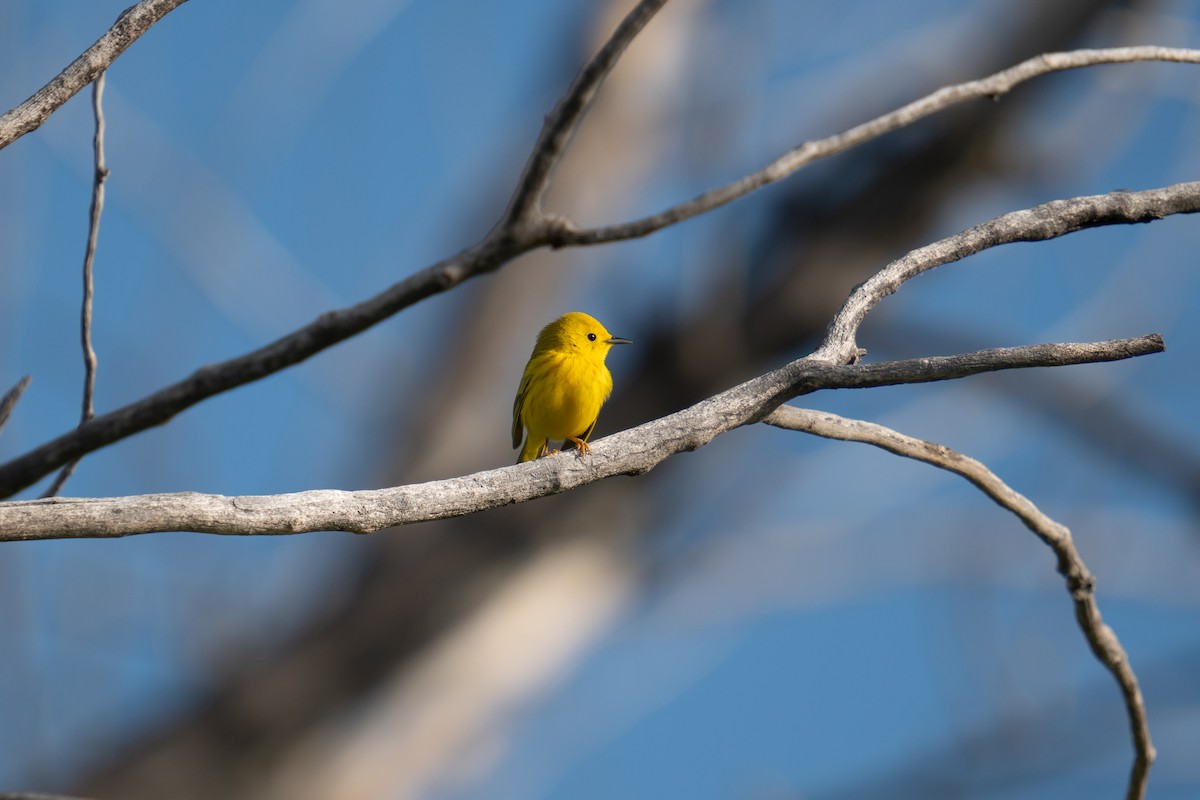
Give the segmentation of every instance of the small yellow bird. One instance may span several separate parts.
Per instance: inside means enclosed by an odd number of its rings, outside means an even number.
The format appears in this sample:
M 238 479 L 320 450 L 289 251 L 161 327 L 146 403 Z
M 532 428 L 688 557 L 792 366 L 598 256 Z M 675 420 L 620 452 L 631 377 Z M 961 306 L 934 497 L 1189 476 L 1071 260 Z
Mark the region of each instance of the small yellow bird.
M 581 312 L 570 312 L 547 324 L 539 334 L 533 351 L 525 368 L 513 406 L 512 440 L 514 448 L 521 447 L 523 428 L 528 432 L 517 463 L 533 460 L 557 451 L 548 451 L 549 440 L 571 441 L 582 455 L 590 452 L 586 441 L 593 431 L 601 407 L 610 395 L 613 383 L 604 359 L 612 345 L 633 343 L 629 340 L 612 336 L 597 319 Z

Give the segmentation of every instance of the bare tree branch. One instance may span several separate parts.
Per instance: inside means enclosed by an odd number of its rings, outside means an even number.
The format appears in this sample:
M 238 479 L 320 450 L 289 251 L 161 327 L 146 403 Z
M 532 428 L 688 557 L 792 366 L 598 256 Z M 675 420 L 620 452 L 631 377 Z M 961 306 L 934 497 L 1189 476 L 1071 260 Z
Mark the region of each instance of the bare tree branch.
M 867 443 L 901 456 L 924 462 L 964 477 L 999 505 L 1015 515 L 1054 552 L 1073 601 L 1078 622 L 1095 656 L 1115 678 L 1122 692 L 1130 725 L 1135 755 L 1126 795 L 1127 800 L 1140 800 L 1144 797 L 1149 769 L 1155 758 L 1155 749 L 1151 740 L 1144 703 L 1135 674 L 1129 664 L 1127 655 L 1112 629 L 1103 622 L 1095 597 L 1095 578 L 1088 570 L 1074 544 L 1069 529 L 1048 517 L 1024 496 L 1012 489 L 980 462 L 941 445 L 911 437 L 877 424 L 845 418 L 825 412 L 781 406 L 762 420 L 773 426 L 815 434 L 826 438 Z
M 1137 192 L 1118 191 L 1108 194 L 1053 201 L 1028 209 L 1011 212 L 957 234 L 912 251 L 888 265 L 855 289 L 831 322 L 824 341 L 813 356 L 841 363 L 854 358 L 856 352 L 855 335 L 864 318 L 880 300 L 893 293 L 907 280 L 938 266 L 960 260 L 988 248 L 1007 243 L 1048 240 L 1083 229 L 1114 224 L 1149 222 L 1174 213 L 1194 213 L 1200 210 L 1200 181 Z
M 83 295 L 81 307 L 81 342 L 85 373 L 80 425 L 84 424 L 94 417 L 94 396 L 97 359 L 92 342 L 92 326 L 94 287 L 93 270 L 100 220 L 104 204 L 105 182 L 109 173 L 105 162 L 104 145 L 105 123 L 102 100 L 106 74 L 102 72 L 93 83 L 93 108 L 95 123 L 94 146 L 94 178 L 89 221 L 89 227 L 83 265 Z M 43 497 L 56 496 L 73 473 L 79 462 L 78 457 L 65 465 Z
M 187 0 L 142 0 L 122 12 L 110 29 L 52 80 L 22 103 L 0 116 L 0 149 L 37 128 L 68 100 L 103 73 L 131 44 L 168 13 L 183 4 Z
M 22 378 L 9 390 L 0 399 L 0 430 L 2 430 L 15 406 L 31 381 L 31 376 L 27 375 Z
M 544 159 L 542 152 L 561 154 L 567 136 L 586 108 L 589 99 L 622 50 L 665 0 L 643 0 L 618 28 L 577 79 L 535 147 L 522 181 L 528 190 L 518 190 L 506 216 L 481 242 L 422 270 L 358 305 L 325 313 L 309 324 L 249 354 L 198 369 L 188 378 L 91 421 L 0 466 L 0 498 L 9 497 L 71 461 L 121 439 L 162 423 L 205 399 L 285 369 L 363 331 L 427 297 L 444 292 L 470 278 L 496 270 L 520 254 L 543 246 L 572 244 L 559 237 L 571 224 L 562 218 L 541 217 L 535 206 L 558 156 Z M 995 244 L 1049 238 L 1086 227 L 1142 221 L 1200 210 L 1200 184 L 1189 183 L 1143 192 L 1125 192 L 1061 201 L 1024 212 L 1014 212 L 970 231 L 978 237 L 964 253 L 990 246 L 985 240 L 988 225 L 997 225 Z M 1046 59 L 1064 59 L 1072 66 L 1170 55 L 1181 61 L 1200 60 L 1200 51 L 1131 48 L 1119 58 L 1110 51 L 1077 51 L 1086 55 L 1049 54 Z M 834 329 L 818 356 L 846 362 L 855 356 L 853 342 L 844 338 L 851 315 L 864 314 L 880 298 L 855 295 L 835 322 L 839 339 L 835 348 Z M 991 95 L 1006 89 L 1007 83 L 992 79 L 983 81 Z M 894 129 L 886 126 L 873 129 L 870 135 L 853 140 L 857 144 Z M 1046 216 L 1062 213 L 1066 222 L 1058 225 Z M 1026 62 L 1013 68 L 1021 78 Z M 510 212 L 518 207 L 524 210 L 518 219 Z M 929 246 L 936 249 L 949 240 Z M 907 124 L 904 118 L 891 125 Z
M 320 490 L 269 496 L 232 497 L 194 493 L 178 493 L 108 498 L 49 498 L 0 504 L 0 541 L 63 538 L 118 537 L 150 532 L 182 530 L 229 535 L 285 534 L 329 529 L 366 533 L 390 527 L 468 514 L 561 492 L 611 476 L 643 474 L 673 454 L 695 450 L 726 431 L 761 420 L 785 400 L 822 389 L 857 388 L 948 380 L 996 370 L 1110 361 L 1163 351 L 1163 341 L 1157 334 L 1143 337 L 1086 344 L 1046 344 L 871 364 L 834 365 L 806 357 L 682 410 L 595 442 L 586 458 L 571 453 L 450 479 L 377 490 L 350 491 Z
M 641 237 L 712 210 L 789 176 L 810 163 L 838 154 L 957 104 L 976 98 L 998 99 L 1019 84 L 1048 73 L 1092 66 L 1140 61 L 1157 61 L 1200 64 L 1200 50 L 1148 46 L 1082 50 L 1041 54 L 985 78 L 942 88 L 902 107 L 830 137 L 806 142 L 780 156 L 761 169 L 724 186 L 709 190 L 688 201 L 647 217 L 625 223 L 584 230 L 577 229 L 570 221 L 561 218 L 551 244 L 556 247 L 595 244 Z

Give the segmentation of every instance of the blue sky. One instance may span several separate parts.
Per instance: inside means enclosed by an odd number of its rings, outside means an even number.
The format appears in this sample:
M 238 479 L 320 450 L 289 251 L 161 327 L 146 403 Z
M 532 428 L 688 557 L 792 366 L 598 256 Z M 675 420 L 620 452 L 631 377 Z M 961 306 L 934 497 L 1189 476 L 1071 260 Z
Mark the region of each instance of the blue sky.
M 1030 798 L 1116 794 L 1130 757 L 1117 691 L 1087 651 L 1048 552 L 962 480 L 861 447 L 750 428 L 676 460 L 639 522 L 657 533 L 629 555 L 636 578 L 547 682 L 502 714 L 503 736 L 471 743 L 476 771 L 429 784 L 429 795 L 444 798 L 835 796 L 928 756 L 962 755 L 954 744 L 1009 717 L 1050 718 L 1087 744 L 1078 760 L 1026 781 L 993 783 L 956 761 L 971 796 Z M 427 0 L 273 3 L 191 0 L 138 40 L 107 74 L 109 184 L 96 265 L 97 408 L 106 411 L 380 291 L 407 274 L 476 241 L 498 216 L 541 122 L 594 42 L 594 2 L 435 3 Z M 683 318 L 723 270 L 759 266 L 708 259 L 734 230 L 754 232 L 780 188 L 640 242 L 521 259 L 449 296 L 433 298 L 296 368 L 199 405 L 163 426 L 87 457 L 67 491 L 82 496 L 188 490 L 245 494 L 378 485 L 398 459 L 429 478 L 508 464 L 508 416 L 516 378 L 535 331 L 556 312 L 582 307 L 635 341 L 650 319 Z M 64 789 L 115 741 L 189 708 L 219 676 L 222 659 L 279 645 L 352 576 L 367 546 L 338 534 L 240 540 L 167 533 L 115 542 L 51 542 L 0 547 L 0 646 L 7 675 L 0 704 L 0 788 Z M 824 4 L 674 1 L 678 32 L 631 51 L 612 93 L 629 103 L 585 121 L 616 125 L 576 141 L 551 202 L 591 224 L 635 217 L 741 175 L 804 139 L 827 135 L 973 72 L 1005 30 L 1005 2 Z M 1100 583 L 1102 608 L 1140 667 L 1160 755 L 1153 797 L 1194 797 L 1200 782 L 1188 744 L 1200 740 L 1196 499 L 1091 447 L 1076 432 L 1030 411 L 1021 377 L 997 375 L 946 385 L 812 396 L 806 404 L 883 423 L 977 456 L 1071 529 Z M 1200 447 L 1196 405 L 1198 220 L 1183 217 L 990 251 L 921 277 L 876 309 L 859 342 L 879 359 L 923 354 L 930 335 L 954 331 L 984 346 L 1165 334 L 1165 355 L 1035 376 L 1039 386 L 1122 403 L 1194 458 Z M 31 373 L 34 381 L 0 438 L 3 461 L 71 428 L 79 408 L 78 289 L 90 187 L 91 106 L 85 92 L 0 157 L 0 385 Z M 936 223 L 936 237 L 1048 199 L 1196 179 L 1200 105 L 1194 65 L 1108 67 L 1046 79 L 1048 90 L 1003 98 L 1030 108 L 1001 146 L 1027 174 L 964 187 Z M 482 432 L 464 461 L 440 460 L 386 434 L 396 417 L 419 412 L 468 297 L 508 291 L 489 345 L 498 351 L 470 417 L 440 423 Z M 0 2 L 0 106 L 10 108 L 48 80 L 110 25 L 125 3 Z M 1178 1 L 1104 15 L 1085 43 L 1200 46 L 1200 3 Z M 789 180 L 855 181 L 853 153 Z M 623 151 L 622 169 L 594 168 L 604 147 Z

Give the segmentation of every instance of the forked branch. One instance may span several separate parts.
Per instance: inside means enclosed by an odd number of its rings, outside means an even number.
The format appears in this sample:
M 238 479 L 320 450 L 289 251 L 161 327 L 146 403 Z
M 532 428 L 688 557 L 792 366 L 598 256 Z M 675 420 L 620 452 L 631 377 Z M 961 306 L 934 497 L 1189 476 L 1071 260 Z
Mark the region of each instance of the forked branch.
M 616 475 L 645 473 L 673 454 L 697 449 L 728 430 L 761 420 L 786 400 L 823 389 L 858 388 L 947 380 L 998 370 L 1117 360 L 1162 351 L 1162 337 L 1154 336 L 1087 344 L 1051 344 L 987 350 L 968 354 L 856 365 L 835 365 L 809 358 L 800 359 L 683 410 L 592 443 L 590 456 L 580 457 L 571 452 L 526 463 L 450 479 L 377 490 L 351 491 L 321 490 L 271 496 L 241 497 L 183 493 L 107 498 L 56 498 L 0 503 L 0 540 L 118 537 L 158 531 L 182 530 L 229 535 L 285 534 L 321 530 L 339 530 L 365 533 L 395 526 L 459 516 L 553 494 Z
M 566 93 L 546 120 L 524 169 L 503 224 L 517 226 L 527 223 L 538 223 L 543 219 L 540 204 L 550 183 L 552 173 L 601 86 L 631 42 L 657 12 L 666 4 L 667 0 L 641 0 L 622 21 L 600 50 L 581 70 Z M 544 230 L 536 234 L 545 237 Z

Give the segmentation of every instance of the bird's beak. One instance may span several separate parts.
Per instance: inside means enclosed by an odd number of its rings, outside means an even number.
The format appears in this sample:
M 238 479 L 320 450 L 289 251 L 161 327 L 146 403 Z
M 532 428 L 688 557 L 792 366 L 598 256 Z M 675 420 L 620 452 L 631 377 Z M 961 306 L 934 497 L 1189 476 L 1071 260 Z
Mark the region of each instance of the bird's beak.
M 627 339 L 618 337 L 610 337 L 604 342 L 611 345 L 624 344 L 633 344 L 632 340 Z

